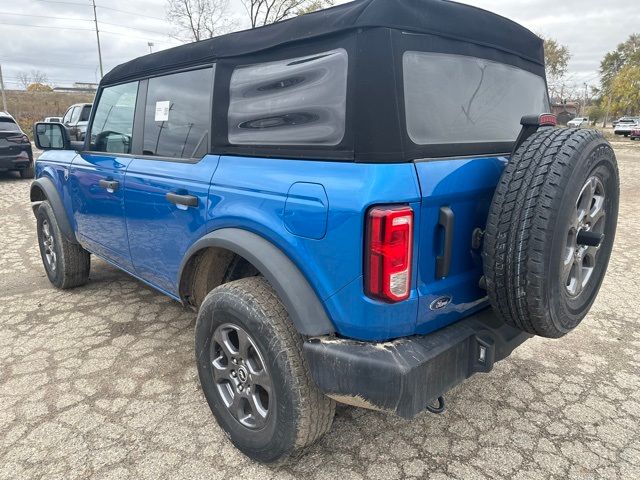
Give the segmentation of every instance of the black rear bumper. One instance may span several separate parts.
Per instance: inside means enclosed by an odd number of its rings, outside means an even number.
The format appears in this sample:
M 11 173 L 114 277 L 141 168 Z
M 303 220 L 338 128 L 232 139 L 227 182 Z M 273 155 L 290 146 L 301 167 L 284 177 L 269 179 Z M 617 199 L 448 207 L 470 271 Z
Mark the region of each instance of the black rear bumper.
M 410 337 L 384 343 L 369 343 L 325 337 L 313 338 L 304 343 L 304 353 L 315 381 L 322 392 L 341 402 L 395 413 L 404 418 L 411 418 L 419 413 L 441 395 L 477 372 L 489 372 L 493 367 L 494 363 L 509 356 L 513 350 L 532 336 L 498 321 L 490 308 L 429 335 Z
M 9 151 L 9 149 L 0 149 L 0 171 L 17 170 L 27 168 L 32 161 L 32 155 L 31 148 L 30 145 L 28 149 L 26 148 L 17 152 Z M 27 152 L 29 158 L 25 159 L 17 157 L 23 151 Z

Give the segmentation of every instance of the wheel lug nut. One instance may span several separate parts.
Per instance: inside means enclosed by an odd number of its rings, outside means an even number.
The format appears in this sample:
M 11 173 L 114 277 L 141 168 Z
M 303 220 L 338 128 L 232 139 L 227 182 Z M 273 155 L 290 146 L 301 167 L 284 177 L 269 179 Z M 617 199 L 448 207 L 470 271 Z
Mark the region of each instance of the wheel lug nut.
M 238 386 L 238 391 L 242 392 L 243 390 L 243 386 L 241 385 Z
M 238 374 L 234 371 L 231 371 L 231 376 L 235 378 L 237 375 Z

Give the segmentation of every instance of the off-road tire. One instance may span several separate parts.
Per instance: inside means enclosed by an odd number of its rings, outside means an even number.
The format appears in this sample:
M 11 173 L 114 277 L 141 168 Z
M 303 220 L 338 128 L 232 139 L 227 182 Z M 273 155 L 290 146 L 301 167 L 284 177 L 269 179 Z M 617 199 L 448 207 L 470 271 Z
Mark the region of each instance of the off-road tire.
M 483 247 L 483 262 L 489 299 L 497 315 L 507 323 L 532 334 L 553 338 L 561 337 L 576 327 L 587 313 L 596 297 L 605 274 L 614 240 L 617 221 L 619 200 L 619 178 L 615 155 L 610 145 L 597 131 L 584 129 L 542 129 L 526 140 L 510 159 L 497 186 L 489 213 Z M 591 277 L 581 293 L 575 297 L 571 296 L 562 276 L 568 250 L 571 259 L 571 249 L 567 247 L 567 234 L 576 216 L 576 203 L 586 182 L 594 177 L 600 180 L 606 193 L 604 197 L 605 218 L 603 228 L 604 237 L 598 248 Z
M 28 167 L 27 167 L 19 172 L 22 179 L 33 179 L 35 176 L 35 171 L 34 164 L 33 160 L 30 160 Z
M 90 270 L 90 253 L 79 245 L 71 242 L 62 234 L 57 222 L 52 208 L 48 201 L 44 201 L 37 209 L 37 230 L 38 242 L 43 263 L 46 273 L 51 283 L 56 287 L 62 289 L 69 289 L 81 286 L 88 282 Z M 47 259 L 44 228 L 45 221 L 48 225 L 49 234 L 53 239 L 52 249 L 55 254 L 54 269 Z
M 273 289 L 263 277 L 250 277 L 231 282 L 218 287 L 208 294 L 201 306 L 196 324 L 195 347 L 197 366 L 203 392 L 217 421 L 236 447 L 249 457 L 262 463 L 271 463 L 283 461 L 291 454 L 313 443 L 331 428 L 335 410 L 335 403 L 319 391 L 311 378 L 302 350 L 303 341 L 292 323 L 284 306 Z M 238 421 L 223 402 L 214 379 L 210 347 L 215 330 L 230 323 L 245 330 L 255 343 L 262 356 L 271 376 L 274 395 L 269 397 L 269 415 L 263 428 L 259 430 L 249 429 Z

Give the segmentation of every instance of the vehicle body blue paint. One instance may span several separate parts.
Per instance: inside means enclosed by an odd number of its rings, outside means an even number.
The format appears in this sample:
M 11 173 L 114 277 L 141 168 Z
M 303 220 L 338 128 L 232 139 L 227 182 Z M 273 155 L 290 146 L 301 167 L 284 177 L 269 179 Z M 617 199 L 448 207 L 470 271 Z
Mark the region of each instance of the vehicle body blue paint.
M 179 267 L 188 248 L 205 234 L 221 228 L 241 228 L 259 235 L 278 247 L 298 266 L 324 305 L 339 335 L 362 340 L 383 340 L 434 331 L 487 306 L 485 293 L 478 285 L 482 272 L 479 252 L 470 250 L 473 228 L 483 227 L 493 192 L 506 161 L 505 157 L 495 157 L 393 164 L 366 164 L 208 155 L 198 162 L 161 161 L 129 156 L 123 157 L 50 151 L 38 160 L 37 175 L 54 177 L 57 188 L 61 191 L 80 242 L 85 248 L 177 299 L 179 289 Z M 367 298 L 363 290 L 363 263 L 366 213 L 372 205 L 391 204 L 410 204 L 415 216 L 412 292 L 408 300 L 394 305 Z M 446 279 L 435 279 L 435 259 L 442 248 L 437 216 L 440 206 L 450 206 L 456 216 L 455 251 L 450 274 Z M 166 194 L 170 192 L 197 196 L 199 206 L 185 210 L 167 201 Z M 110 194 L 98 184 L 100 179 L 118 179 L 120 190 Z M 429 306 L 437 299 L 444 296 L 451 298 L 446 306 L 434 312 Z M 66 181 L 64 170 L 70 168 L 70 178 Z
M 319 240 L 325 236 L 327 227 L 328 211 L 329 208 L 327 196 L 323 186 L 319 184 L 304 182 L 296 182 L 290 188 L 286 200 L 284 214 L 284 222 L 287 229 L 292 234 L 303 237 Z

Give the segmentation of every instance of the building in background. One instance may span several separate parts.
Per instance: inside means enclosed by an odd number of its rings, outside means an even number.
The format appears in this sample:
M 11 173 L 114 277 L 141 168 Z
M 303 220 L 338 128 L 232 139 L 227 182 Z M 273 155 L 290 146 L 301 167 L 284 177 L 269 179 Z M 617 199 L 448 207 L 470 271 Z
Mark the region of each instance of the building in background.
M 95 93 L 97 89 L 98 85 L 97 83 L 92 83 L 76 82 L 70 87 L 54 87 L 54 92 L 69 93 Z

